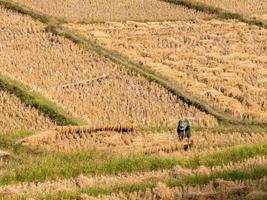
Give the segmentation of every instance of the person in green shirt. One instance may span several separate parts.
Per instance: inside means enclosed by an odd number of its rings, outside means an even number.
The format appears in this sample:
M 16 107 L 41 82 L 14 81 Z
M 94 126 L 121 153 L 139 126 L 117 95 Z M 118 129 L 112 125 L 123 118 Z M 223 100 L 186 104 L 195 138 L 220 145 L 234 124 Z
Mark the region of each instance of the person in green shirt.
M 187 118 L 183 118 L 179 120 L 177 130 L 178 137 L 179 141 L 181 141 L 186 137 L 189 144 L 189 141 L 191 137 L 191 128 L 189 120 Z

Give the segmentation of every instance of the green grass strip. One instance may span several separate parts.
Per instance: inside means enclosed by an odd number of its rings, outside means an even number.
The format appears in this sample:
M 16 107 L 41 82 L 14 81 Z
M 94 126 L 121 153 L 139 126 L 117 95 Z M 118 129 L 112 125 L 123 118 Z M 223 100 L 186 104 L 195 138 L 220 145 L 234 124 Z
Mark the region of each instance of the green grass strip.
M 267 24 L 262 21 L 256 19 L 248 18 L 240 14 L 227 11 L 223 10 L 223 9 L 205 4 L 205 3 L 193 1 L 191 0 L 160 0 L 162 1 L 170 3 L 177 5 L 187 7 L 185 8 L 193 9 L 198 11 L 207 13 L 212 15 L 216 15 L 218 18 L 223 19 L 233 19 L 238 20 L 242 22 L 246 23 L 250 25 L 255 25 L 263 28 L 267 28 Z
M 27 7 L 20 4 L 11 0 L 0 0 L 0 6 L 2 6 L 7 9 L 9 9 L 24 15 L 27 15 L 33 18 L 34 19 L 46 24 L 54 24 L 67 23 L 66 18 L 65 20 L 62 16 L 61 18 L 52 16 L 45 15 L 45 14 Z
M 14 131 L 6 133 L 1 133 L 0 131 L 0 148 L 1 150 L 6 149 L 10 149 L 14 147 L 17 140 L 20 139 L 30 136 L 32 133 L 31 131 L 25 130 L 18 130 Z
M 50 101 L 44 97 L 37 93 L 32 91 L 30 88 L 8 78 L 1 75 L 0 76 L 0 90 L 3 90 L 15 95 L 17 97 L 27 106 L 30 106 L 35 108 L 41 113 L 48 117 L 58 125 L 78 125 L 83 123 L 82 121 L 71 116 L 67 113 L 60 107 L 55 104 L 54 102 Z
M 156 181 L 146 181 L 145 183 L 137 184 L 130 184 L 120 185 L 112 187 L 100 187 L 102 186 L 96 187 L 91 187 L 82 189 L 77 191 L 69 192 L 62 192 L 54 194 L 42 195 L 37 196 L 36 199 L 41 200 L 57 200 L 61 199 L 68 200 L 79 199 L 80 194 L 87 194 L 91 196 L 96 196 L 100 194 L 105 195 L 109 195 L 113 193 L 118 193 L 120 192 L 125 193 L 129 193 L 137 191 L 143 191 L 148 188 L 152 188 L 156 186 Z M 28 198 L 27 196 L 8 198 L 0 195 L 0 200 L 27 200 Z
M 182 166 L 185 167 L 196 168 L 200 166 L 201 165 L 208 166 L 206 167 L 220 166 L 226 164 L 230 162 L 235 162 L 254 157 L 258 155 L 267 155 L 267 143 L 263 144 L 243 145 L 241 145 L 232 147 L 228 149 L 221 151 L 216 152 L 203 156 L 197 156 L 182 163 Z
M 161 182 L 165 183 L 168 187 L 172 188 L 177 187 L 194 186 L 205 185 L 212 181 L 216 179 L 221 179 L 231 181 L 253 180 L 259 179 L 267 175 L 267 168 L 261 167 L 257 167 L 250 169 L 240 169 L 213 173 L 209 175 L 197 175 L 187 176 L 180 179 L 176 179 L 172 178 L 160 180 L 149 180 L 143 183 L 135 184 L 130 184 L 120 185 L 108 187 L 103 187 L 99 186 L 97 187 L 90 187 L 71 192 L 63 192 L 55 194 L 43 195 L 39 195 L 38 199 L 47 200 L 66 199 L 64 200 L 71 199 L 78 199 L 81 194 L 86 194 L 90 196 L 106 195 L 122 193 L 126 194 L 131 193 L 137 191 L 144 191 L 156 187 L 157 183 Z M 28 197 L 19 197 L 15 199 L 26 199 Z
M 253 180 L 261 178 L 265 176 L 267 176 L 267 168 L 265 167 L 254 167 L 256 168 L 248 169 L 241 169 L 226 171 L 219 172 L 213 173 L 209 175 L 200 175 L 188 176 L 181 179 L 172 179 L 168 180 L 165 182 L 169 187 L 186 186 L 192 186 L 203 185 L 208 184 L 211 180 L 220 179 L 231 181 L 240 180 L 253 179 Z
M 250 179 L 254 180 L 267 176 L 267 168 L 259 167 L 251 169 L 241 169 L 229 171 L 225 171 L 216 173 L 209 175 L 204 175 L 188 176 L 181 179 L 174 179 L 160 180 L 164 183 L 171 188 L 178 187 L 204 185 L 216 179 L 222 179 L 231 181 L 235 181 L 239 180 L 240 181 Z M 56 195 L 50 195 L 40 199 L 52 200 L 57 199 L 73 199 L 78 198 L 81 193 L 83 193 L 91 196 L 106 195 L 114 194 L 119 193 L 129 193 L 137 191 L 144 191 L 149 188 L 154 188 L 159 181 L 158 179 L 154 181 L 150 181 L 140 184 L 125 185 L 123 186 L 107 187 L 103 188 L 99 187 L 92 187 L 87 189 L 83 189 L 72 193 L 70 192 L 60 193 Z
M 121 173 L 128 173 L 140 171 L 147 171 L 163 169 L 168 169 L 174 167 L 180 160 L 172 159 L 165 159 L 154 157 L 150 157 L 140 156 L 125 158 L 121 158 L 113 156 L 105 158 L 101 157 L 97 158 L 93 152 L 83 152 L 66 154 L 64 153 L 55 153 L 51 154 L 51 152 L 44 157 L 40 159 L 37 159 L 30 163 L 18 167 L 7 172 L 0 177 L 0 185 L 1 185 L 19 182 L 29 182 L 36 181 L 41 182 L 49 180 L 54 180 L 60 178 L 67 178 L 76 177 L 81 174 L 90 175 L 98 175 L 102 174 L 111 175 L 115 175 Z
M 88 175 L 99 175 L 103 174 L 108 175 L 116 175 L 122 173 L 129 173 L 150 171 L 155 170 L 170 169 L 177 165 L 189 168 L 195 168 L 201 165 L 209 166 L 207 167 L 222 165 L 230 162 L 231 161 L 235 162 L 259 155 L 267 155 L 267 144 L 258 144 L 254 145 L 246 145 L 230 148 L 226 150 L 213 153 L 203 156 L 197 156 L 187 159 L 181 157 L 177 158 L 169 157 L 171 158 L 165 158 L 154 156 L 147 156 L 141 155 L 131 156 L 127 158 L 122 158 L 111 154 L 105 153 L 98 155 L 95 151 L 91 152 L 59 153 L 54 153 L 48 152 L 31 161 L 29 160 L 22 165 L 13 168 L 0 176 L 0 185 L 22 182 L 30 182 L 34 181 L 41 182 L 49 180 L 54 180 L 60 178 L 67 178 L 76 177 L 81 174 Z
M 267 124 L 265 123 L 251 124 L 247 123 L 249 124 L 224 124 L 226 125 L 220 124 L 219 126 L 210 128 L 197 127 L 193 127 L 193 130 L 197 131 L 201 131 L 221 133 L 230 133 L 234 134 L 234 132 L 244 133 L 245 134 L 254 133 L 267 132 Z

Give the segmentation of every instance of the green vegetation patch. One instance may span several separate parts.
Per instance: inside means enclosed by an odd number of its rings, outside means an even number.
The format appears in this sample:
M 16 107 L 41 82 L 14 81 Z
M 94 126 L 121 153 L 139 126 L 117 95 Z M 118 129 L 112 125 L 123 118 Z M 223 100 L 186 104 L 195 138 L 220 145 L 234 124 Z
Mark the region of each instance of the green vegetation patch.
M 27 137 L 33 134 L 31 133 L 33 132 L 26 130 L 18 130 L 14 131 L 6 133 L 1 133 L 0 131 L 0 149 L 6 149 L 11 150 L 15 148 L 16 141 L 19 139 Z
M 208 166 L 208 167 L 224 165 L 230 162 L 235 162 L 254 157 L 258 155 L 267 155 L 267 143 L 265 144 L 261 144 L 245 145 L 241 145 L 229 148 L 229 149 L 212 153 L 208 155 L 204 156 L 197 156 L 185 162 L 183 166 L 188 167 L 195 168 L 201 165 Z
M 259 155 L 267 155 L 267 144 L 257 144 L 255 145 L 246 145 L 230 148 L 226 150 L 212 153 L 208 155 L 201 156 L 197 156 L 187 159 L 181 157 L 177 158 L 165 158 L 154 156 L 139 155 L 127 157 L 127 158 L 118 156 L 107 152 L 97 153 L 96 151 L 67 153 L 51 152 L 39 151 L 38 156 L 34 159 L 25 161 L 24 164 L 20 165 L 9 170 L 0 177 L 0 185 L 21 182 L 33 182 L 31 181 L 41 182 L 49 180 L 54 180 L 60 178 L 67 178 L 76 177 L 81 174 L 88 175 L 99 175 L 103 174 L 108 175 L 115 175 L 123 173 L 145 172 L 155 170 L 170 169 L 177 165 L 188 168 L 195 168 L 201 165 L 204 165 L 209 167 L 222 165 L 231 162 L 229 161 L 235 162 Z
M 137 191 L 143 191 L 154 188 L 157 184 L 159 182 L 165 183 L 168 187 L 172 188 L 177 187 L 192 186 L 196 186 L 208 184 L 210 181 L 214 181 L 216 179 L 220 179 L 232 181 L 239 181 L 251 179 L 249 180 L 255 180 L 267 176 L 267 168 L 261 167 L 256 167 L 251 169 L 242 169 L 213 173 L 209 175 L 195 175 L 183 177 L 182 179 L 174 179 L 174 178 L 158 180 L 150 180 L 143 183 L 137 184 L 129 184 L 106 187 L 100 187 L 102 186 L 94 187 L 90 187 L 71 192 L 62 192 L 54 194 L 44 195 L 39 196 L 38 199 L 48 200 L 63 199 L 78 199 L 81 194 L 86 194 L 90 196 L 107 195 L 119 193 L 129 193 Z M 19 199 L 28 199 L 25 197 L 20 197 Z
M 1 75 L 0 76 L 0 90 L 3 90 L 15 95 L 17 97 L 22 101 L 25 105 L 30 106 L 35 108 L 40 112 L 47 116 L 58 125 L 79 125 L 84 123 L 82 121 L 71 116 L 67 113 L 61 108 L 41 95 L 31 91 L 28 87 L 24 86 L 20 83 L 19 83 Z
M 211 6 L 204 3 L 198 2 L 194 2 L 190 0 L 160 0 L 163 1 L 181 6 L 187 7 L 187 8 L 196 10 L 198 11 L 207 13 L 215 16 L 221 19 L 235 19 L 248 24 L 251 25 L 255 25 L 260 27 L 267 28 L 267 24 L 262 21 L 260 21 L 256 19 L 248 18 L 240 14 L 227 11 L 223 10 L 223 9 Z
M 46 15 L 45 14 L 29 8 L 25 6 L 23 6 L 18 3 L 12 1 L 6 0 L 0 0 L 0 6 L 2 6 L 7 9 L 9 9 L 24 15 L 27 15 L 33 18 L 34 19 L 46 24 L 52 24 L 67 23 L 67 21 L 63 18 L 54 17 Z
M 256 168 L 248 169 L 239 169 L 235 170 L 218 172 L 210 174 L 211 175 L 200 175 L 188 176 L 181 179 L 170 179 L 164 182 L 170 187 L 185 186 L 192 186 L 203 185 L 207 184 L 211 181 L 217 179 L 221 179 L 230 181 L 241 180 L 251 179 L 253 180 L 261 178 L 265 176 L 267 176 L 267 168 L 265 167 L 254 167 Z
M 165 159 L 154 157 L 147 157 L 143 156 L 124 158 L 117 157 L 114 155 L 109 155 L 106 153 L 98 155 L 94 152 L 82 152 L 66 154 L 67 153 L 52 153 L 50 152 L 41 158 L 35 160 L 30 163 L 23 165 L 11 170 L 2 176 L 0 178 L 0 183 L 1 185 L 19 182 L 43 181 L 60 178 L 67 178 L 76 177 L 81 174 L 90 175 L 111 174 L 115 175 L 121 173 L 128 173 L 140 171 L 147 171 L 163 169 L 168 169 L 174 167 L 179 160 L 172 159 Z

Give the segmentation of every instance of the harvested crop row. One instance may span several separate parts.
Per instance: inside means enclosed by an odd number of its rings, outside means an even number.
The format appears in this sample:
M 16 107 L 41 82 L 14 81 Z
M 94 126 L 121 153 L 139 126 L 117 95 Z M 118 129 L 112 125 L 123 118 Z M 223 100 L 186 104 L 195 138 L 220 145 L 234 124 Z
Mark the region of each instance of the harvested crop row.
M 76 21 L 84 22 L 97 21 L 113 21 L 136 20 L 155 20 L 186 20 L 200 18 L 205 18 L 210 17 L 210 15 L 200 12 L 188 9 L 178 6 L 155 0 L 134 0 L 114 1 L 100 0 L 96 1 L 92 0 L 60 0 L 56 1 L 50 0 L 43 1 L 25 0 L 14 0 L 17 2 L 44 13 L 53 16 L 62 17 Z
M 250 120 L 263 120 L 267 118 L 267 51 L 267 30 L 259 28 L 255 26 L 249 26 L 243 23 L 238 23 L 231 21 L 220 21 L 216 20 L 206 21 L 199 20 L 194 22 L 158 22 L 140 23 L 136 22 L 116 23 L 108 23 L 84 25 L 69 24 L 66 27 L 96 41 L 100 44 L 109 49 L 114 50 L 134 61 L 151 69 L 177 83 L 185 89 L 189 93 L 214 107 L 239 119 Z
M 204 3 L 204 4 L 218 8 L 220 8 L 227 11 L 233 12 L 247 16 L 251 17 L 255 17 L 260 19 L 264 19 L 267 20 L 267 1 L 265 0 L 244 0 L 240 1 L 230 0 L 190 0 L 192 1 Z
M 222 133 L 199 132 L 194 133 L 193 140 L 194 144 L 189 154 L 183 150 L 188 146 L 179 142 L 176 134 L 172 132 L 153 134 L 155 133 L 134 132 L 124 133 L 113 131 L 101 131 L 93 132 L 82 129 L 79 131 L 72 131 L 71 129 L 68 131 L 52 130 L 44 131 L 29 137 L 20 140 L 20 143 L 26 145 L 41 146 L 51 150 L 67 151 L 88 150 L 93 150 L 93 149 L 114 151 L 121 154 L 149 154 L 147 155 L 156 154 L 168 155 L 173 154 L 182 154 L 195 155 L 200 149 L 202 153 L 211 151 L 224 149 L 234 145 L 245 144 L 249 144 L 267 141 L 267 134 L 263 133 L 252 133 L 248 134 L 240 133 L 228 133 L 220 134 Z
M 135 174 L 115 176 L 105 176 L 89 177 L 81 175 L 77 178 L 61 180 L 49 181 L 42 183 L 24 183 L 16 185 L 12 185 L 4 186 L 0 188 L 0 196 L 15 196 L 30 195 L 43 194 L 41 195 L 48 194 L 54 194 L 60 192 L 64 192 L 73 191 L 89 187 L 95 187 L 99 186 L 103 187 L 114 186 L 120 184 L 130 184 L 141 183 L 147 181 L 156 179 L 157 180 L 166 176 L 166 172 L 162 172 L 158 171 L 159 172 L 150 172 Z
M 207 199 L 219 200 L 223 199 L 232 198 L 243 200 L 246 197 L 250 199 L 256 197 L 259 199 L 263 199 L 267 194 L 267 187 L 266 189 L 267 182 L 267 178 L 266 177 L 256 180 L 232 181 L 227 181 L 219 179 L 212 181 L 208 184 L 203 186 L 199 186 L 191 187 L 193 186 L 182 187 L 168 188 L 165 184 L 159 183 L 155 188 L 149 189 L 145 191 L 140 191 L 126 194 L 122 193 L 103 196 L 97 197 L 91 197 L 85 194 L 81 194 L 81 199 L 86 200 L 116 200 L 127 199 L 131 200 L 142 199 L 159 199 L 178 200 Z
M 227 171 L 227 172 L 237 170 L 247 169 L 247 170 L 259 167 L 265 167 L 267 163 L 267 156 L 258 156 L 250 158 L 249 158 L 245 160 L 236 162 L 230 162 L 221 166 L 217 166 L 207 167 L 202 165 L 196 169 L 184 168 L 177 166 L 170 170 L 166 170 L 169 176 L 170 177 L 178 179 L 181 179 L 186 176 L 196 176 L 209 175 L 217 173 L 219 173 Z
M 163 180 L 161 179 L 174 178 L 181 179 L 187 176 L 202 175 L 208 175 L 219 172 L 236 170 L 239 169 L 251 169 L 255 167 L 263 167 L 267 165 L 267 157 L 254 157 L 241 162 L 234 163 L 230 163 L 226 165 L 222 166 L 217 166 L 213 168 L 202 166 L 196 169 L 188 169 L 182 168 L 178 166 L 170 170 L 144 172 L 133 174 L 123 174 L 116 176 L 97 176 L 89 177 L 82 175 L 76 178 L 51 181 L 40 183 L 28 183 L 28 182 L 0 187 L 0 196 L 22 196 L 20 195 L 28 196 L 28 195 L 32 196 L 49 194 L 53 194 L 61 192 L 65 192 L 76 191 L 80 189 L 91 188 L 100 186 L 104 188 L 105 187 L 112 187 L 120 185 L 140 184 L 148 181 Z
M 104 126 L 111 124 L 122 124 L 164 126 L 174 125 L 180 117 L 187 116 L 191 118 L 194 125 L 211 126 L 217 125 L 217 120 L 213 117 L 192 107 L 184 103 L 165 89 L 155 83 L 151 83 L 144 78 L 136 74 L 132 74 L 121 66 L 116 64 L 105 58 L 99 56 L 93 52 L 84 50 L 68 40 L 56 36 L 50 33 L 45 32 L 44 26 L 28 17 L 17 14 L 0 8 L 0 56 L 1 74 L 17 80 L 37 91 L 58 104 L 75 117 L 84 119 L 91 126 L 97 125 Z
M 3 91 L 0 91 L 0 129 L 2 133 L 12 132 L 12 131 L 25 129 L 32 130 L 46 129 L 55 126 L 55 124 L 48 118 L 39 113 L 36 109 L 27 106 L 22 103 L 18 98 L 13 95 Z

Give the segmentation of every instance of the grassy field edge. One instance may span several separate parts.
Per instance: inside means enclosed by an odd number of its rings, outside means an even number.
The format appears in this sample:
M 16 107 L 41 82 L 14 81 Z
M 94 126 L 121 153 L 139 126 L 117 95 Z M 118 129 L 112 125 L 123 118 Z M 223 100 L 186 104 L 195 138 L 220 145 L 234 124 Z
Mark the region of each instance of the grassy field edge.
M 18 98 L 27 106 L 30 106 L 35 108 L 41 113 L 48 117 L 54 122 L 58 125 L 79 125 L 83 124 L 82 120 L 74 118 L 60 107 L 53 102 L 47 99 L 38 93 L 36 92 L 31 91 L 31 89 L 9 78 L 2 75 L 0 75 L 0 90 L 3 90 L 15 95 Z
M 254 180 L 262 178 L 267 176 L 267 169 L 262 167 L 256 167 L 251 169 L 237 169 L 228 171 L 216 172 L 209 175 L 196 175 L 186 176 L 180 179 L 171 178 L 155 180 L 147 180 L 146 182 L 140 183 L 131 184 L 127 184 L 112 186 L 100 187 L 102 186 L 94 187 L 88 187 L 74 191 L 66 192 L 62 192 L 54 194 L 46 195 L 39 195 L 38 199 L 54 200 L 57 199 L 79 199 L 80 194 L 86 194 L 95 197 L 101 195 L 122 194 L 126 194 L 139 191 L 144 191 L 148 189 L 150 190 L 156 187 L 159 182 L 166 184 L 170 188 L 192 186 L 197 186 L 195 185 L 201 186 L 206 185 L 213 181 L 217 179 L 223 179 L 229 181 L 235 181 Z M 13 198 L 14 199 L 27 199 L 26 195 L 25 197 Z
M 194 1 L 190 0 L 159 0 L 161 1 L 185 7 L 189 9 L 193 9 L 197 11 L 204 12 L 208 14 L 216 15 L 218 19 L 233 19 L 246 23 L 250 25 L 255 25 L 263 28 L 267 28 L 267 24 L 262 21 L 255 19 L 246 17 L 240 14 L 232 12 L 227 11 L 220 8 L 208 5 L 204 3 Z
M 111 153 L 91 151 L 67 153 L 53 152 L 46 152 L 44 151 L 41 157 L 9 170 L 0 176 L 0 185 L 4 185 L 25 182 L 42 182 L 51 180 L 62 179 L 77 177 L 81 174 L 88 176 L 107 175 L 115 175 L 128 173 L 145 172 L 156 170 L 170 169 L 178 165 L 182 167 L 194 169 L 202 165 L 209 167 L 216 166 L 221 166 L 230 162 L 236 162 L 257 156 L 263 155 L 267 155 L 267 144 L 241 145 L 235 146 L 228 149 L 204 155 L 197 155 L 191 158 L 186 159 L 181 157 L 177 158 L 172 157 L 168 158 L 154 156 L 134 155 L 126 158 L 122 158 Z
M 31 17 L 34 19 L 46 24 L 54 24 L 67 23 L 67 21 L 63 18 L 56 17 L 52 16 L 45 15 L 45 14 L 27 7 L 11 0 L 0 0 L 0 5 L 7 9 L 12 10 L 21 14 L 30 16 Z

